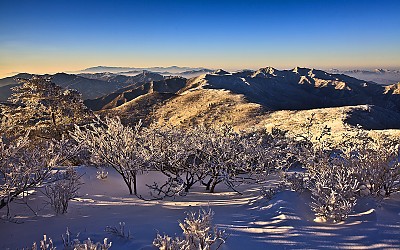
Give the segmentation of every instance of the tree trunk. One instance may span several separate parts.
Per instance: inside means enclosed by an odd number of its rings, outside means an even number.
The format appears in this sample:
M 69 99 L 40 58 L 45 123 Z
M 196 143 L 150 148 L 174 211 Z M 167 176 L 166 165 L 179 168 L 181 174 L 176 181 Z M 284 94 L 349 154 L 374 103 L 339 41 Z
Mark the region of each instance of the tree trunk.
M 210 179 L 207 183 L 203 181 L 202 182 L 203 185 L 207 187 L 206 188 L 207 191 L 210 190 L 210 186 L 212 181 L 212 178 L 210 178 Z
M 216 185 L 220 182 L 218 180 L 218 175 L 214 177 L 213 180 L 210 190 L 210 193 L 214 193 Z
M 137 195 L 137 177 L 135 172 L 133 175 L 133 181 L 134 191 L 134 195 Z
M 216 185 L 217 185 L 217 182 L 213 182 L 210 189 L 210 193 L 214 193 Z
M 129 190 L 129 194 L 132 195 L 133 193 L 132 187 L 132 183 L 128 180 L 126 176 L 122 175 L 123 179 Z

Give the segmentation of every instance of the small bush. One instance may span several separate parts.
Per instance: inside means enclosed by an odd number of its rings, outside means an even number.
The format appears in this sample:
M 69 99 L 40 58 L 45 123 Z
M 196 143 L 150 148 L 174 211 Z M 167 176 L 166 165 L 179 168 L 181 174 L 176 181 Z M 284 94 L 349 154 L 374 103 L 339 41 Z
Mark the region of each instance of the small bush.
M 97 176 L 96 174 L 97 179 L 98 179 L 102 180 L 107 179 L 108 175 L 108 173 L 103 167 L 98 170 L 100 171 L 97 171 Z
M 108 226 L 106 226 L 105 231 L 117 236 L 121 237 L 122 238 L 130 239 L 131 237 L 130 231 L 128 229 L 128 232 L 125 232 L 125 222 L 119 222 L 119 227 L 115 226 L 114 227 Z
M 358 190 L 358 181 L 352 167 L 346 164 L 339 164 L 337 165 L 329 165 L 321 168 L 319 172 L 313 176 L 310 188 L 312 195 L 313 202 L 311 203 L 311 207 L 317 217 L 320 217 L 326 220 L 332 220 L 335 222 L 341 221 L 346 219 L 356 203 L 356 194 Z
M 90 238 L 89 238 L 82 243 L 79 242 L 79 240 L 76 240 L 74 246 L 74 250 L 107 250 L 111 248 L 112 242 L 108 242 L 108 240 L 106 237 L 103 242 L 103 243 L 98 242 L 96 243 L 92 242 Z
M 44 235 L 43 238 L 44 239 L 40 241 L 39 249 L 37 244 L 35 241 L 32 245 L 32 247 L 27 247 L 26 250 L 39 250 L 37 249 L 44 250 L 56 250 L 56 248 L 53 244 L 53 242 L 51 238 L 47 238 L 47 235 Z M 21 248 L 24 250 L 25 250 L 25 248 Z
M 178 222 L 182 230 L 183 230 L 184 238 L 176 237 L 177 238 L 172 238 L 167 235 L 162 236 L 158 234 L 157 235 L 152 244 L 157 247 L 161 250 L 169 250 L 188 249 L 193 250 L 197 249 L 206 250 L 213 249 L 217 249 L 224 243 L 226 239 L 224 231 L 218 230 L 217 226 L 213 226 L 212 223 L 214 213 L 210 208 L 209 210 L 201 209 L 198 213 L 194 212 L 186 212 L 187 216 L 183 222 Z
M 63 214 L 67 212 L 68 206 L 70 200 L 76 198 L 78 195 L 77 191 L 78 191 L 82 182 L 79 181 L 80 177 L 76 171 L 72 168 L 68 168 L 66 172 L 57 177 L 58 180 L 51 184 L 45 187 L 45 191 L 44 192 L 45 196 L 49 199 L 49 203 L 57 214 Z
M 300 192 L 301 193 L 307 190 L 307 183 L 305 174 L 301 173 L 291 173 L 293 174 L 286 173 L 283 178 L 284 178 L 285 185 L 290 189 L 296 192 Z

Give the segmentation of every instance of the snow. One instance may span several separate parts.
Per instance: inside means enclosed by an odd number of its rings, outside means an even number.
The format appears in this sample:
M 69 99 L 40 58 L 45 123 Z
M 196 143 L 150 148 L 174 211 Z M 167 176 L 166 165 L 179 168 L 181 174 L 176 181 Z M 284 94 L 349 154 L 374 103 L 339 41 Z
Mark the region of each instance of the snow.
M 250 86 L 250 82 L 249 84 L 246 79 L 242 77 L 239 78 L 247 85 Z
M 86 174 L 82 177 L 84 183 L 79 191 L 80 197 L 70 203 L 67 214 L 56 216 L 49 206 L 44 206 L 43 195 L 37 192 L 29 196 L 29 205 L 39 212 L 36 217 L 25 205 L 12 203 L 11 211 L 16 215 L 17 223 L 0 220 L 0 249 L 13 249 L 31 246 L 33 241 L 39 241 L 45 234 L 52 238 L 58 249 L 63 249 L 61 237 L 68 227 L 73 234 L 79 233 L 80 242 L 90 237 L 93 242 L 102 242 L 106 236 L 112 243 L 111 249 L 155 249 L 151 244 L 157 234 L 182 235 L 177 220 L 184 221 L 186 211 L 197 211 L 201 207 L 214 209 L 214 222 L 221 229 L 225 229 L 229 237 L 221 249 L 316 249 L 331 248 L 374 249 L 380 248 L 395 249 L 400 246 L 400 193 L 379 202 L 371 199 L 360 199 L 355 210 L 345 222 L 334 224 L 316 221 L 308 204 L 310 200 L 308 193 L 299 194 L 291 191 L 282 191 L 269 201 L 259 198 L 260 186 L 247 184 L 240 186 L 241 195 L 218 186 L 215 194 L 206 193 L 202 187 L 197 186 L 186 196 L 160 201 L 144 201 L 134 196 L 129 195 L 126 186 L 119 175 L 111 169 L 106 169 L 109 173 L 107 180 L 96 179 L 97 171 L 94 167 L 78 167 L 78 172 Z M 162 174 L 151 172 L 138 176 L 139 193 L 149 198 L 146 185 L 163 179 Z M 126 239 L 104 232 L 105 226 L 118 226 L 119 222 L 125 222 L 126 231 L 130 231 L 132 238 Z M 276 181 L 276 176 L 272 176 L 267 185 L 273 185 Z M 0 215 L 4 215 L 6 209 L 1 209 Z

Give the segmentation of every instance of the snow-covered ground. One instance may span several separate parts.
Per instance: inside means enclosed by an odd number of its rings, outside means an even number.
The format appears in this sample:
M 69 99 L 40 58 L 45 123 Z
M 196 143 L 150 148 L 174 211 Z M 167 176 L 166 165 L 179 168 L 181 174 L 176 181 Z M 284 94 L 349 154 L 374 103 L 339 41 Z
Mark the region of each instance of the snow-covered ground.
M 96 169 L 92 167 L 79 167 L 79 172 L 84 173 L 83 179 L 84 183 L 80 190 L 80 198 L 71 202 L 66 215 L 55 215 L 51 208 L 45 205 L 41 192 L 30 196 L 29 206 L 38 211 L 37 217 L 25 205 L 13 203 L 11 208 L 18 223 L 0 220 L 0 249 L 13 249 L 31 246 L 33 241 L 39 241 L 45 234 L 52 238 L 58 249 L 63 249 L 61 234 L 65 233 L 67 226 L 73 234 L 80 233 L 78 238 L 82 241 L 89 237 L 94 241 L 102 241 L 106 236 L 112 243 L 112 249 L 153 249 L 152 242 L 158 232 L 161 234 L 165 233 L 171 236 L 182 234 L 177 221 L 185 218 L 185 211 L 209 207 L 215 211 L 214 223 L 230 235 L 222 249 L 321 249 L 325 248 L 358 249 L 400 249 L 400 193 L 380 202 L 369 199 L 360 200 L 346 222 L 331 224 L 314 221 L 314 216 L 309 207 L 309 194 L 303 194 L 287 191 L 277 194 L 270 202 L 259 198 L 259 185 L 240 185 L 243 195 L 231 192 L 221 185 L 217 187 L 217 193 L 212 194 L 204 192 L 204 187 L 197 186 L 186 196 L 160 201 L 144 201 L 134 196 L 130 196 L 120 176 L 109 168 L 109 177 L 103 181 L 96 178 Z M 130 231 L 132 239 L 124 239 L 104 231 L 106 226 L 118 226 L 118 222 L 125 222 L 126 231 Z M 150 173 L 139 176 L 139 193 L 146 195 L 149 190 L 144 186 L 162 178 L 158 174 Z M 268 185 L 274 185 L 277 179 L 272 176 Z M 1 216 L 6 212 L 4 207 L 0 212 Z

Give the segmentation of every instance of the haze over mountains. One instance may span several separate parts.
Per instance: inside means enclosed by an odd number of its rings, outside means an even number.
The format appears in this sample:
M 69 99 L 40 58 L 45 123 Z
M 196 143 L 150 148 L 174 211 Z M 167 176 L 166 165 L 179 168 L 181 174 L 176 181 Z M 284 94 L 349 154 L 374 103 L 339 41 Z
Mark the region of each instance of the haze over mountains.
M 176 66 L 164 67 L 152 67 L 144 68 L 122 67 L 98 66 L 94 67 L 91 67 L 83 70 L 71 72 L 69 73 L 80 74 L 84 74 L 84 75 L 96 73 L 111 73 L 121 75 L 131 76 L 147 71 L 156 73 L 161 74 L 165 76 L 181 76 L 187 78 L 194 77 L 206 73 L 210 73 L 214 71 L 213 69 L 209 69 L 200 67 L 195 68 L 191 67 L 180 67 Z
M 328 70 L 328 72 L 338 74 L 344 74 L 360 79 L 368 81 L 372 81 L 381 84 L 392 84 L 396 82 L 400 82 L 400 70 L 379 69 L 369 70 L 358 70 L 360 69 L 352 70 L 346 70 L 330 69 L 332 70 Z
M 212 71 L 204 68 L 170 67 L 138 68 L 116 67 L 99 67 L 85 69 L 77 75 L 62 73 L 43 76 L 63 87 L 76 89 L 81 92 L 87 106 L 103 115 L 120 115 L 125 122 L 132 123 L 140 119 L 149 122 L 168 123 L 172 125 L 194 125 L 199 123 L 210 124 L 227 122 L 239 127 L 253 126 L 278 121 L 270 119 L 275 116 L 283 118 L 291 112 L 313 111 L 315 113 L 328 114 L 324 110 L 329 110 L 329 115 L 325 115 L 326 119 L 331 116 L 353 125 L 360 124 L 366 128 L 375 129 L 400 128 L 400 83 L 385 85 L 355 78 L 337 71 L 332 72 L 298 67 L 288 70 L 278 70 L 271 67 L 233 72 L 218 70 Z M 11 94 L 10 88 L 18 84 L 15 78 L 31 78 L 31 74 L 22 73 L 12 77 L 0 79 L 0 101 L 5 101 Z M 371 73 L 367 71 L 355 71 L 348 74 L 369 74 L 373 75 L 398 74 L 397 71 L 378 70 Z M 194 74 L 196 77 L 181 77 L 185 74 Z

